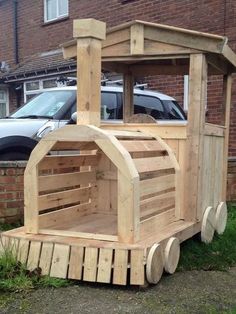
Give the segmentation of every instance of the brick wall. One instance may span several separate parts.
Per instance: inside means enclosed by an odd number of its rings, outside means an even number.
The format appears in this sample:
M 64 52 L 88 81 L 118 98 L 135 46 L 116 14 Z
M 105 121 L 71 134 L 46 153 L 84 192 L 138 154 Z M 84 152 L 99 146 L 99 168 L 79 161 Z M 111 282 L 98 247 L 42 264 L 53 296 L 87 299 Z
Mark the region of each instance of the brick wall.
M 26 165 L 26 162 L 22 161 L 16 162 L 0 162 L 0 222 L 8 223 L 15 222 L 23 218 L 23 204 L 24 203 L 23 198 L 23 176 Z

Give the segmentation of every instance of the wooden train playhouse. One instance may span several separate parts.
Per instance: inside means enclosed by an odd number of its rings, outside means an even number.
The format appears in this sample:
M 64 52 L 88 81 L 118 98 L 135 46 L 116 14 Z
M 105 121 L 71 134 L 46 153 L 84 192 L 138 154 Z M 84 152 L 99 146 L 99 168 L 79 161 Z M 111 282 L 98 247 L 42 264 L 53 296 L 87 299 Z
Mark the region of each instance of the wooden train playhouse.
M 118 26 L 106 31 L 105 23 L 92 19 L 74 20 L 74 40 L 63 44 L 64 58 L 77 58 L 78 72 L 77 108 L 78 114 L 77 125 L 68 125 L 51 133 L 40 141 L 32 153 L 25 172 L 25 226 L 2 234 L 2 247 L 11 246 L 18 259 L 30 269 L 41 267 L 43 275 L 104 283 L 142 285 L 146 282 L 157 284 L 163 272 L 174 273 L 178 264 L 181 242 L 200 232 L 202 240 L 206 242 L 212 241 L 214 232 L 223 233 L 227 221 L 226 190 L 227 160 L 232 77 L 236 64 L 236 56 L 227 44 L 227 38 L 220 36 L 140 21 L 135 21 Z M 159 122 L 144 114 L 135 115 L 133 103 L 133 83 L 135 77 L 153 75 L 178 75 L 189 74 L 189 99 L 188 122 L 166 121 Z M 101 69 L 124 74 L 123 122 L 117 123 L 100 122 L 100 91 Z M 223 84 L 222 98 L 223 120 L 222 126 L 205 123 L 208 75 L 221 76 Z

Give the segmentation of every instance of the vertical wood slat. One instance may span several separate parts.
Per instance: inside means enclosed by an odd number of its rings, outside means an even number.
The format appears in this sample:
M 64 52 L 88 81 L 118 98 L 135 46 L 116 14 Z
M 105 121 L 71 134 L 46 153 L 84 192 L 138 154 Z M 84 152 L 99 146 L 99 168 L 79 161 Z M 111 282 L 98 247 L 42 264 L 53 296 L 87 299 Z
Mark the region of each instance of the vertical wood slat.
M 113 284 L 126 285 L 127 281 L 127 276 L 128 258 L 128 250 L 122 249 L 116 249 L 115 252 L 114 264 L 113 275 Z
M 130 275 L 130 284 L 133 285 L 144 285 L 145 281 L 144 264 L 144 250 L 131 250 L 131 256 Z
M 98 250 L 97 248 L 94 248 L 86 247 L 85 250 L 84 267 L 83 280 L 86 281 L 94 282 L 96 281 L 97 271 Z
M 72 246 L 71 249 L 70 260 L 69 265 L 68 278 L 70 279 L 74 279 L 81 280 L 82 278 L 83 261 L 84 255 L 84 247 L 80 247 Z
M 52 260 L 51 268 L 50 272 L 50 276 L 52 277 L 65 278 L 67 277 L 68 264 L 69 258 L 70 248 L 68 245 L 56 244 L 55 243 L 54 250 Z
M 28 258 L 29 244 L 30 244 L 29 240 L 24 239 L 20 239 L 19 244 L 17 256 L 17 260 L 21 262 L 22 264 L 26 264 Z
M 41 248 L 41 242 L 37 241 L 31 241 L 29 251 L 27 265 L 27 269 L 31 270 L 31 271 L 38 267 L 39 263 L 40 252 Z
M 187 191 L 190 185 L 191 187 L 191 193 L 185 193 L 185 201 L 184 218 L 193 221 L 199 219 L 201 215 L 201 191 L 203 170 L 202 167 L 203 145 L 203 132 L 205 120 L 206 91 L 207 89 L 207 64 L 205 55 L 201 54 L 195 54 L 190 56 L 190 67 L 189 98 L 189 106 L 187 132 L 186 167 L 186 175 L 185 190 Z
M 51 264 L 52 260 L 53 250 L 53 243 L 44 242 L 42 245 L 41 254 L 40 258 L 39 267 L 40 267 L 42 271 L 42 275 L 49 275 L 50 271 Z
M 111 281 L 111 271 L 112 265 L 113 249 L 101 248 L 100 247 L 99 258 L 98 267 L 97 282 L 106 283 L 110 283 Z
M 132 74 L 130 73 L 125 73 L 123 77 L 123 86 L 124 90 L 123 95 L 123 117 L 124 123 L 128 122 L 131 115 L 133 115 L 134 111 L 133 95 L 133 91 L 134 79 Z
M 118 224 L 118 237 L 119 241 L 127 243 L 132 243 L 139 239 L 139 234 L 140 212 L 139 199 L 140 197 L 138 180 L 133 179 L 129 179 L 120 172 L 122 171 L 118 171 L 118 216 L 117 220 Z

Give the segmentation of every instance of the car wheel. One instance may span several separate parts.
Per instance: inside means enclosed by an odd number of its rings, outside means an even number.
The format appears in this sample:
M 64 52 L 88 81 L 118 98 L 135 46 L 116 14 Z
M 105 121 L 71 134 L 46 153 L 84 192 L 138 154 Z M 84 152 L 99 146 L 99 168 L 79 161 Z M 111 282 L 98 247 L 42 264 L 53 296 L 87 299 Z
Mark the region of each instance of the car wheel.
M 24 160 L 28 160 L 30 155 L 29 153 L 23 152 L 7 152 L 5 153 L 0 153 L 0 161 L 9 161 Z

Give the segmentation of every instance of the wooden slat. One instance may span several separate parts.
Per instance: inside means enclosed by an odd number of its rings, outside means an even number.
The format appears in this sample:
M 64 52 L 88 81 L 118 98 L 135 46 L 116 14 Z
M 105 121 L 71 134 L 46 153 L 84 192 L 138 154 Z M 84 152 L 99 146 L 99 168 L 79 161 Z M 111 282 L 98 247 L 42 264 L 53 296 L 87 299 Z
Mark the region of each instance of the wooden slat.
M 41 196 L 38 197 L 39 209 L 39 211 L 68 204 L 70 204 L 78 202 L 88 202 L 89 198 L 93 197 L 93 193 L 95 193 L 96 189 L 95 187 L 88 187 L 84 188 L 81 188 L 65 191 L 48 194 Z
M 111 196 L 110 191 L 110 183 L 109 181 L 103 182 L 105 181 L 98 181 L 97 183 L 98 191 L 97 193 L 98 197 L 97 199 L 98 211 L 101 210 L 108 212 L 110 211 L 110 200 Z M 98 165 L 97 169 L 97 173 L 99 174 L 104 172 L 102 171 L 109 171 L 111 162 L 110 161 L 105 154 L 101 154 Z
M 17 259 L 19 261 L 23 264 L 26 264 L 28 256 L 29 246 L 29 240 L 23 239 L 24 238 L 20 239 L 19 244 Z
M 61 151 L 66 150 L 64 151 L 83 150 L 97 150 L 98 148 L 98 147 L 95 142 L 75 141 L 77 142 L 72 141 L 62 142 L 58 141 L 52 148 L 51 150 L 54 151 Z
M 93 154 L 89 155 L 71 155 L 49 156 L 45 156 L 43 160 L 41 161 L 39 165 L 39 169 L 40 171 L 44 170 L 59 169 L 73 167 L 89 166 L 93 166 L 97 165 L 97 155 Z
M 39 179 L 39 192 L 41 192 L 49 190 L 54 190 L 68 187 L 77 186 L 82 184 L 86 184 L 93 183 L 96 181 L 96 176 L 95 171 L 86 171 L 82 172 L 78 172 L 61 174 L 53 175 L 40 176 Z
M 163 176 L 159 177 L 145 180 L 140 181 L 140 197 L 150 194 L 162 191 L 173 188 L 175 188 L 175 175 L 173 174 L 169 174 L 171 175 Z
M 83 280 L 86 281 L 94 282 L 96 281 L 97 271 L 98 250 L 98 248 L 92 248 L 86 247 L 85 250 L 84 267 Z
M 162 156 L 164 157 L 159 157 L 141 158 L 135 159 L 133 160 L 138 172 L 141 173 L 145 172 L 158 171 L 156 170 L 170 169 L 174 167 L 169 156 Z
M 100 240 L 117 242 L 118 241 L 118 237 L 113 235 L 102 234 L 98 233 L 93 233 L 74 231 L 69 231 L 57 229 L 39 229 L 39 233 L 42 234 L 54 235 L 61 236 L 71 237 L 89 239 L 93 239 Z
M 112 265 L 113 249 L 101 248 L 99 252 L 98 271 L 97 278 L 97 282 L 106 283 L 110 283 L 111 281 L 111 271 Z
M 52 260 L 53 250 L 53 243 L 44 242 L 42 245 L 42 248 L 40 258 L 39 267 L 40 267 L 42 271 L 42 275 L 49 275 L 50 271 L 51 264 Z
M 147 140 L 152 140 L 153 138 L 152 136 L 144 134 L 141 132 L 134 131 L 114 130 L 115 129 L 109 130 L 107 128 L 106 132 L 110 135 L 112 135 L 118 138 L 125 138 L 130 139 L 128 138 L 135 139 L 142 140 L 140 139 Z
M 133 285 L 144 285 L 145 281 L 144 264 L 144 250 L 131 250 L 131 255 L 130 274 L 130 284 Z
M 164 194 L 163 194 L 141 201 L 140 206 L 140 216 L 141 220 L 145 219 L 158 213 L 160 213 L 168 209 L 176 207 L 175 206 L 175 191 L 174 191 Z
M 165 150 L 159 142 L 155 140 L 142 141 L 138 140 L 134 141 L 126 140 L 121 140 L 120 142 L 129 152 L 133 153 L 133 152 L 152 151 L 165 151 Z
M 144 26 L 141 24 L 135 24 L 131 26 L 130 31 L 130 54 L 133 55 L 142 55 L 144 52 Z
M 140 224 L 140 230 L 141 238 L 142 238 L 151 234 L 152 234 L 153 230 L 160 230 L 169 224 L 175 221 L 175 210 L 173 209 L 169 209 L 169 210 L 157 215 L 142 221 Z
M 28 256 L 27 267 L 29 270 L 33 270 L 38 267 L 39 263 L 40 252 L 41 248 L 41 242 L 33 241 L 31 241 L 30 246 L 29 252 Z
M 51 267 L 50 274 L 51 277 L 66 278 L 67 276 L 68 263 L 69 259 L 70 247 L 71 246 L 59 244 L 55 244 L 54 249 Z
M 220 126 L 208 123 L 205 124 L 204 133 L 206 135 L 208 135 L 220 137 L 224 137 L 225 131 L 225 127 Z
M 68 207 L 48 213 L 42 214 L 39 217 L 39 225 L 40 229 L 45 228 L 54 227 L 60 225 L 61 221 L 64 224 L 77 220 L 80 217 L 85 215 L 89 212 L 94 208 L 95 204 L 91 202 L 87 202 L 89 203 L 80 204 Z
M 83 259 L 84 257 L 84 247 L 82 247 L 72 246 L 71 249 L 70 260 L 69 265 L 68 278 L 73 279 L 81 280 L 82 278 Z
M 127 276 L 128 258 L 128 250 L 122 249 L 116 249 L 115 252 L 114 264 L 113 275 L 113 284 L 124 285 L 126 285 L 127 281 Z

